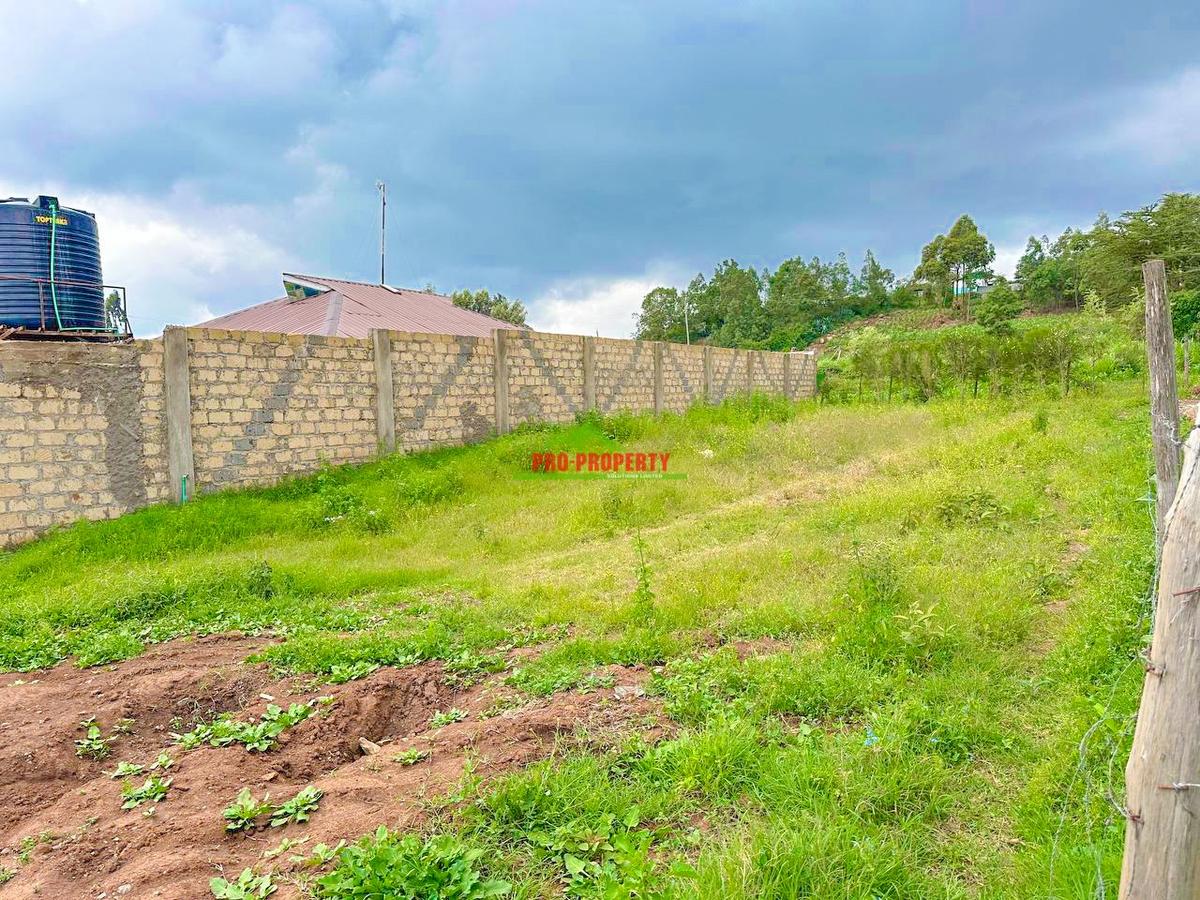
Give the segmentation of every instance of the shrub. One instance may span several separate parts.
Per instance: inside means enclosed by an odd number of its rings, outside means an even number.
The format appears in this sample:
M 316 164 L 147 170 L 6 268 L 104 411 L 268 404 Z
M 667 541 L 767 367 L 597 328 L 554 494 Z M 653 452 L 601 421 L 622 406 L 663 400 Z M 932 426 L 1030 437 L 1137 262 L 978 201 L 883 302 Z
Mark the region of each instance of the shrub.
M 964 492 L 946 495 L 935 507 L 935 515 L 941 524 L 947 526 L 996 524 L 1002 521 L 1007 513 L 1006 507 L 991 493 L 981 488 Z
M 409 900 L 437 897 L 443 900 L 478 900 L 506 895 L 512 890 L 510 883 L 496 879 L 485 879 L 476 866 L 483 851 L 469 848 L 450 835 L 435 836 L 426 840 L 414 835 L 397 836 L 381 825 L 374 835 L 340 851 L 336 868 L 317 882 L 317 897 L 341 900 L 371 900 L 381 897 Z
M 1065 394 L 1075 385 L 1105 377 L 1135 374 L 1142 370 L 1144 353 L 1133 335 L 1115 318 L 1085 314 L 1055 319 L 1014 320 L 986 307 L 980 313 L 980 324 L 944 328 L 937 331 L 867 328 L 851 335 L 841 349 L 824 353 L 819 364 L 818 387 L 822 400 L 839 401 L 870 398 L 926 400 L 951 394 L 1010 393 L 1027 386 L 1056 386 Z M 1000 287 L 987 296 L 1000 292 L 995 304 L 1008 304 Z
M 997 334 L 1008 333 L 1011 329 L 1011 323 L 1020 314 L 1023 305 L 1020 295 L 1013 291 L 1007 280 L 1001 277 L 991 289 L 981 298 L 976 307 L 976 317 L 980 325 L 992 333 Z

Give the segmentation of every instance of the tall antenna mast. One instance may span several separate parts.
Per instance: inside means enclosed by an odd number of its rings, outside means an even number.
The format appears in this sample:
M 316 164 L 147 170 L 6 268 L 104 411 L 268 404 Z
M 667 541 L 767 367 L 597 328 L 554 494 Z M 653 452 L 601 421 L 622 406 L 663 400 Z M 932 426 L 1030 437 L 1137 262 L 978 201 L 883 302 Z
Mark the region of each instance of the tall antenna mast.
M 386 255 L 386 245 L 385 241 L 386 229 L 386 184 L 382 181 L 377 181 L 375 186 L 380 195 L 381 207 L 380 252 L 380 284 L 386 284 L 386 270 L 385 265 Z

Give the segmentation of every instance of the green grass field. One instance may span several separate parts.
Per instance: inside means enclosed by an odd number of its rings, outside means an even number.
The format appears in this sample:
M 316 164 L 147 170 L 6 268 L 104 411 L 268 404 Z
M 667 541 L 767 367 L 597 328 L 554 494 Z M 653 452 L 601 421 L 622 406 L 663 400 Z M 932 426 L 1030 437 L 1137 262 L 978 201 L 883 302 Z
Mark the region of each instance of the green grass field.
M 369 841 L 340 862 L 325 895 L 353 897 L 355 864 L 385 857 L 402 872 L 479 871 L 512 884 L 510 896 L 657 897 L 1093 897 L 1098 879 L 1115 889 L 1124 823 L 1106 794 L 1119 791 L 1142 674 L 1136 662 L 1153 559 L 1146 402 L 1136 381 L 1111 381 L 1064 400 L 1034 396 L 894 405 L 817 406 L 752 398 L 661 419 L 622 416 L 517 433 L 479 445 L 328 471 L 265 490 L 228 493 L 67 529 L 0 557 L 0 668 L 23 671 L 67 660 L 89 667 L 139 654 L 148 643 L 188 634 L 239 630 L 285 637 L 264 655 L 277 669 L 346 679 L 385 666 L 438 657 L 470 667 L 499 645 L 540 643 L 547 649 L 510 679 L 530 697 L 578 689 L 598 665 L 642 663 L 658 667 L 650 683 L 678 732 L 652 747 L 633 732 L 619 750 L 601 754 L 574 749 L 495 781 L 465 780 L 454 802 L 439 804 L 420 839 Z M 680 480 L 580 480 L 526 475 L 531 451 L 609 448 L 669 451 Z

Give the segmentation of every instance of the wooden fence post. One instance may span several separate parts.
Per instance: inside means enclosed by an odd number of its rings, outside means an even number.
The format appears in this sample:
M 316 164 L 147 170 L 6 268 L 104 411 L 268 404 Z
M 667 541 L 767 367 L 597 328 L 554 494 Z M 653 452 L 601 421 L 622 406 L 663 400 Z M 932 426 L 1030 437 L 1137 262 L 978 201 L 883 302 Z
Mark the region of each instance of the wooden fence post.
M 1156 473 L 1157 546 L 1161 551 L 1166 513 L 1176 492 L 1180 471 L 1180 451 L 1178 427 L 1178 405 L 1173 328 L 1168 299 L 1165 266 L 1162 260 L 1149 260 L 1142 265 L 1146 297 L 1145 321 L 1151 402 L 1151 430 Z
M 1200 543 L 1200 430 L 1198 426 L 1187 439 L 1181 482 L 1165 518 L 1153 635 L 1133 744 L 1126 770 L 1127 823 L 1120 891 L 1121 900 L 1193 900 L 1200 895 L 1200 726 L 1196 706 L 1200 691 L 1200 556 L 1195 552 Z M 1166 506 L 1169 499 L 1160 495 L 1159 504 Z

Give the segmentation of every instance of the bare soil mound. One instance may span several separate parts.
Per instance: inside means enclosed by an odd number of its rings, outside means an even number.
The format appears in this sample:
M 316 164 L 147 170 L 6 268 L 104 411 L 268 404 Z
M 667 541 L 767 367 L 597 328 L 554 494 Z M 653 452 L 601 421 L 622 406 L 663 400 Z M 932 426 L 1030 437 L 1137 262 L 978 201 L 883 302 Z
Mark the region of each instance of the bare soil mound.
M 381 824 L 408 828 L 420 823 L 427 799 L 442 796 L 461 779 L 469 755 L 475 775 L 497 774 L 545 757 L 559 740 L 583 733 L 591 743 L 616 742 L 633 727 L 660 737 L 662 721 L 657 703 L 643 696 L 644 668 L 608 667 L 614 686 L 590 693 L 562 693 L 485 718 L 500 699 L 517 702 L 499 675 L 467 688 L 447 684 L 440 662 L 384 670 L 338 687 L 301 678 L 275 679 L 266 667 L 244 663 L 246 656 L 268 643 L 263 639 L 219 636 L 166 643 L 133 660 L 100 669 L 80 670 L 67 664 L 37 675 L 5 676 L 0 689 L 0 814 L 0 865 L 17 873 L 0 891 L 4 897 L 116 898 L 121 897 L 208 898 L 208 878 L 223 872 L 232 879 L 246 865 L 286 872 L 294 867 L 287 852 L 265 861 L 262 855 L 285 838 L 306 841 L 291 853 L 306 854 L 315 844 L 354 840 Z M 243 719 L 257 718 L 268 706 L 311 701 L 322 695 L 335 700 L 282 734 L 273 750 L 251 753 L 238 744 L 182 751 L 169 736 L 228 711 Z M 243 787 L 281 802 L 311 783 L 325 793 L 310 822 L 240 834 L 225 832 L 222 811 Z M 173 779 L 164 802 L 122 811 L 122 780 L 108 777 L 120 760 L 147 765 L 166 749 L 176 761 L 165 774 Z M 102 761 L 77 757 L 74 742 L 84 734 L 78 723 L 93 715 L 107 737 L 118 722 L 128 721 Z M 430 717 L 453 707 L 467 713 L 465 720 L 430 729 Z M 413 748 L 429 756 L 406 766 L 402 752 Z M 294 888 L 283 885 L 276 897 L 298 896 Z

